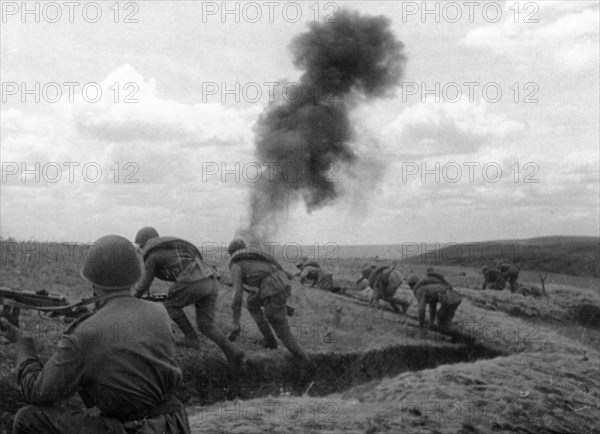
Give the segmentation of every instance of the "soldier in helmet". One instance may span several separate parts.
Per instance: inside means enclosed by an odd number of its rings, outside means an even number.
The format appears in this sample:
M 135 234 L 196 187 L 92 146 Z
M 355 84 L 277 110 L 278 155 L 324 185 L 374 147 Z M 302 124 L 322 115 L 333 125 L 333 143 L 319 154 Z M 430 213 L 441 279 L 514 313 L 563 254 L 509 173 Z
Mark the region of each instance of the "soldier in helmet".
M 515 292 L 519 287 L 517 282 L 519 274 L 519 269 L 513 264 L 505 261 L 497 260 L 496 264 L 497 270 L 501 273 L 503 278 L 509 283 L 511 292 Z
M 233 316 L 234 333 L 239 333 L 241 312 L 244 291 L 249 293 L 246 302 L 247 309 L 256 323 L 259 330 L 264 337 L 264 347 L 273 349 L 277 348 L 278 344 L 271 328 L 291 353 L 303 362 L 308 369 L 313 373 L 316 367 L 297 342 L 289 327 L 286 315 L 286 302 L 291 294 L 291 287 L 287 274 L 276 260 L 271 256 L 254 247 L 247 247 L 244 241 L 240 239 L 235 239 L 228 245 L 228 253 L 232 256 L 229 266 L 231 271 L 234 291 L 232 306 Z
M 425 325 L 426 317 L 426 307 L 429 306 L 430 316 L 429 326 L 434 327 L 434 322 L 437 318 L 437 326 L 442 330 L 449 330 L 456 311 L 462 300 L 460 294 L 454 291 L 452 287 L 430 277 L 424 279 L 420 279 L 414 275 L 408 279 L 408 284 L 413 291 L 418 302 L 418 314 L 419 324 L 422 329 Z M 436 310 L 439 303 L 440 309 Z
M 484 282 L 482 286 L 482 290 L 488 288 L 501 291 L 505 288 L 506 282 L 504 278 L 501 273 L 497 270 L 491 268 L 486 265 L 482 266 L 482 271 L 484 278 Z
M 226 356 L 230 363 L 236 366 L 242 363 L 244 353 L 227 340 L 225 336 L 215 324 L 215 313 L 218 296 L 217 271 L 203 260 L 201 254 L 194 245 L 184 240 L 173 237 L 160 237 L 155 229 L 150 227 L 139 229 L 134 242 L 141 248 L 144 262 L 144 277 L 135 288 L 135 296 L 140 297 L 148 291 L 152 282 L 155 277 L 173 283 L 169 290 L 168 296 L 164 304 L 170 317 L 179 327 L 185 336 L 183 344 L 193 348 L 199 348 L 199 342 L 198 337 L 191 323 L 182 309 L 186 306 L 194 304 L 196 312 L 196 321 L 199 331 L 216 343 Z
M 374 303 L 377 309 L 379 304 L 379 299 L 383 299 L 389 303 L 395 313 L 401 314 L 399 313 L 405 314 L 411 302 L 394 298 L 394 296 L 397 290 L 402 284 L 403 278 L 400 272 L 393 267 L 387 266 L 382 266 L 374 269 L 369 275 L 368 281 L 370 286 L 373 290 L 373 295 L 371 303 Z M 401 310 L 398 307 L 400 304 Z
M 318 286 L 321 289 L 329 291 L 333 290 L 333 275 L 328 271 L 321 267 L 319 263 L 315 261 L 309 261 L 307 257 L 303 255 L 296 267 L 301 271 L 300 276 L 300 281 L 303 286 L 305 285 L 306 281 L 312 281 L 312 287 Z
M 163 306 L 131 297 L 130 288 L 141 278 L 142 270 L 141 261 L 135 247 L 125 238 L 113 234 L 96 240 L 96 254 L 87 256 L 80 274 L 91 284 L 95 294 L 97 310 L 75 321 L 61 338 L 53 355 L 43 364 L 36 355 L 35 342 L 30 338 L 17 335 L 17 379 L 28 405 L 19 410 L 14 419 L 14 433 L 119 433 L 132 432 L 176 434 L 190 432 L 185 408 L 173 395 L 182 382 L 181 370 L 175 361 L 175 346 L 167 313 Z M 94 409 L 83 411 L 62 408 L 51 405 L 76 393 L 80 394 L 86 407 Z M 5 322 L 7 328 L 12 326 Z
M 440 273 L 435 271 L 433 267 L 428 267 L 426 270 L 426 277 L 429 278 L 436 279 L 441 283 L 446 285 L 451 286 L 447 281 L 444 276 Z

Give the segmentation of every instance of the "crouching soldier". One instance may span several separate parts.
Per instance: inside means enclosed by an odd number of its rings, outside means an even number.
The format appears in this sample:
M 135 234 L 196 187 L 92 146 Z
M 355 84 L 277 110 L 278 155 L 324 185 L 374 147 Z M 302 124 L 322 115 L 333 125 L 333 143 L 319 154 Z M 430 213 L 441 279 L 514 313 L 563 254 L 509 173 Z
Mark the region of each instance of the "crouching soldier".
M 519 286 L 517 282 L 519 274 L 519 270 L 514 264 L 507 262 L 498 261 L 497 266 L 498 271 L 499 271 L 504 279 L 509 283 L 511 292 L 516 292 Z
M 432 328 L 436 319 L 438 328 L 443 331 L 450 331 L 451 323 L 456 311 L 462 300 L 461 295 L 454 291 L 452 287 L 431 277 L 423 279 L 413 275 L 409 278 L 408 283 L 413 291 L 418 302 L 418 318 L 420 327 L 424 329 L 426 318 L 426 306 L 429 306 L 430 317 L 429 322 L 430 328 Z M 437 308 L 438 302 L 440 305 L 439 311 Z
M 373 291 L 373 297 L 370 304 L 374 304 L 377 309 L 379 304 L 379 299 L 382 299 L 389 303 L 395 313 L 401 314 L 399 313 L 405 314 L 410 304 L 410 303 L 403 300 L 394 299 L 394 296 L 397 290 L 402 284 L 403 278 L 399 271 L 394 268 L 396 267 L 382 266 L 374 269 L 370 274 L 368 279 L 369 285 Z M 398 309 L 398 305 L 400 305 L 402 310 Z
M 26 401 L 30 403 L 16 414 L 14 421 L 14 433 L 164 433 L 173 434 L 191 432 L 184 407 L 173 395 L 182 382 L 181 370 L 175 361 L 175 346 L 166 309 L 161 305 L 131 297 L 130 288 L 141 278 L 142 270 L 141 261 L 135 247 L 125 238 L 111 234 L 95 241 L 99 254 L 86 257 L 80 274 L 91 284 L 97 298 L 97 310 L 74 322 L 60 340 L 55 351 L 44 365 L 36 355 L 35 344 L 31 338 L 18 336 L 16 369 L 17 379 Z M 51 404 L 75 394 L 78 391 L 87 407 L 97 407 L 92 411 L 67 410 Z M 5 327 L 13 327 L 4 322 Z
M 490 289 L 497 290 L 502 290 L 506 287 L 506 282 L 502 274 L 497 270 L 492 269 L 484 265 L 482 268 L 482 272 L 484 277 L 484 281 L 482 287 L 484 290 L 489 287 Z
M 169 289 L 168 296 L 164 304 L 170 317 L 179 327 L 185 336 L 183 345 L 194 348 L 199 348 L 200 343 L 197 335 L 191 323 L 182 309 L 186 306 L 194 304 L 196 312 L 196 321 L 199 331 L 216 343 L 226 356 L 229 362 L 235 367 L 239 366 L 245 354 L 229 342 L 225 336 L 215 324 L 215 313 L 218 296 L 217 271 L 208 264 L 202 260 L 202 255 L 194 245 L 182 239 L 171 237 L 159 237 L 158 233 L 154 228 L 146 227 L 137 232 L 135 241 L 142 249 L 145 270 L 143 279 L 134 289 L 136 297 L 141 297 L 149 290 L 151 283 L 156 278 L 174 283 Z
M 318 286 L 321 289 L 329 291 L 333 291 L 333 274 L 321 267 L 319 263 L 315 261 L 309 261 L 307 257 L 302 257 L 300 261 L 297 265 L 297 267 L 300 271 L 300 283 L 304 286 L 307 281 L 312 281 L 312 287 Z
M 240 239 L 235 239 L 228 245 L 228 252 L 231 256 L 230 267 L 234 291 L 232 304 L 233 316 L 233 334 L 239 334 L 241 329 L 240 321 L 244 290 L 249 293 L 246 302 L 247 308 L 264 338 L 264 347 L 274 349 L 278 346 L 271 327 L 290 352 L 303 363 L 313 373 L 317 368 L 299 345 L 290 329 L 286 315 L 286 302 L 291 294 L 291 287 L 287 274 L 276 260 L 271 256 L 255 248 L 247 247 L 244 241 Z

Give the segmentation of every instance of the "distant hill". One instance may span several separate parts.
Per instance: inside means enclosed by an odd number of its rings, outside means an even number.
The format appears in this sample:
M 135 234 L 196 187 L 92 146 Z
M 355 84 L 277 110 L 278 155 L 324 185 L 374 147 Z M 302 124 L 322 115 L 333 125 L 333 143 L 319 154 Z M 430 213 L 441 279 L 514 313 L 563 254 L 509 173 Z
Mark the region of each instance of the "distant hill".
M 486 263 L 490 264 L 499 259 L 515 263 L 522 270 L 549 272 L 578 276 L 595 277 L 600 277 L 600 238 L 594 237 L 551 236 L 522 240 L 505 240 L 470 243 L 440 245 L 435 251 L 429 251 L 407 258 L 407 263 L 424 263 L 434 265 L 456 265 L 478 267 Z

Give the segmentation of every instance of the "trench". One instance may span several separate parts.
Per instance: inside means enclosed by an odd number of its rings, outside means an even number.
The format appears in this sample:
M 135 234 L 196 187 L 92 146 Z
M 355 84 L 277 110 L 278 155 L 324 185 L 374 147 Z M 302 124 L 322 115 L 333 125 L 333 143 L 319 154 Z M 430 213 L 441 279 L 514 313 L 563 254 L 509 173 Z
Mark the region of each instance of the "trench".
M 424 344 L 391 346 L 364 352 L 324 353 L 312 354 L 311 359 L 319 366 L 316 374 L 310 377 L 305 369 L 290 356 L 277 358 L 262 357 L 258 359 L 249 359 L 241 372 L 237 374 L 231 373 L 222 357 L 197 357 L 186 356 L 179 360 L 182 367 L 185 387 L 181 391 L 179 398 L 189 404 L 209 405 L 222 401 L 236 399 L 250 399 L 271 396 L 278 396 L 285 391 L 293 395 L 301 395 L 309 389 L 309 396 L 324 396 L 345 391 L 355 386 L 408 372 L 434 368 L 441 365 L 475 361 L 481 359 L 490 359 L 504 354 L 480 344 L 458 344 L 430 345 Z

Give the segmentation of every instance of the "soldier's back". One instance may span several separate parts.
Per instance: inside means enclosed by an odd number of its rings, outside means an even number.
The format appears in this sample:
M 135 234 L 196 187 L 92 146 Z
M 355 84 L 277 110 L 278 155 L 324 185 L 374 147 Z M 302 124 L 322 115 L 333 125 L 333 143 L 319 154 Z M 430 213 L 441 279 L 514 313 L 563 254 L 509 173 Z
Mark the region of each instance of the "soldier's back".
M 84 377 L 82 384 L 104 414 L 120 418 L 123 416 L 154 407 L 172 395 L 181 381 L 181 371 L 175 361 L 175 348 L 167 312 L 162 305 L 137 299 L 133 297 L 125 296 L 110 300 L 94 314 L 75 326 L 71 332 L 71 336 L 83 357 Z

